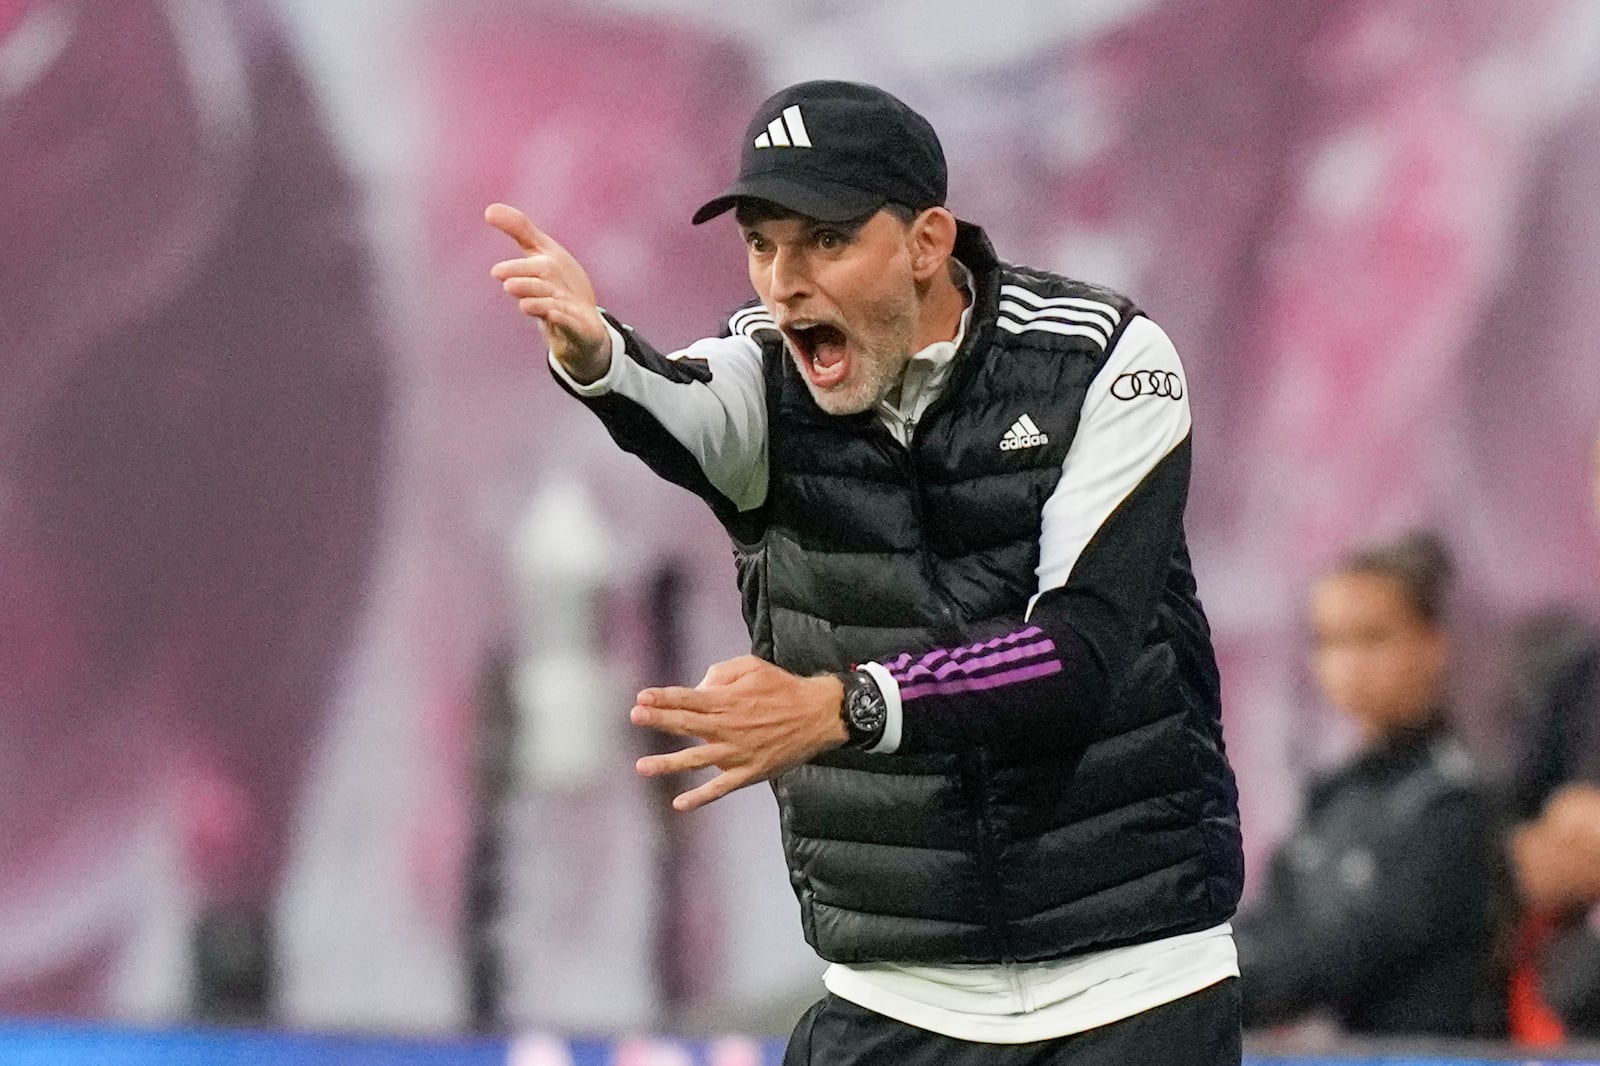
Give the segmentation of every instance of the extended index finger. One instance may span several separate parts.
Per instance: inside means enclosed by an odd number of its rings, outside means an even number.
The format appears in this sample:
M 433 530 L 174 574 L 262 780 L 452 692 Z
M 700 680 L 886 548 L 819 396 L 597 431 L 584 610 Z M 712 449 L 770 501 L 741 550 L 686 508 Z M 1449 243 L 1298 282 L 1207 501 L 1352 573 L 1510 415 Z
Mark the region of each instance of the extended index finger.
M 629 712 L 630 721 L 636 725 L 655 729 L 675 736 L 695 738 L 708 741 L 718 732 L 716 728 L 717 718 L 698 711 L 673 707 L 666 707 L 637 704 Z
M 488 206 L 485 211 L 485 221 L 516 241 L 525 251 L 532 252 L 546 248 L 551 241 L 521 210 L 506 204 L 497 202 Z
M 719 695 L 698 689 L 678 686 L 664 686 L 642 690 L 636 697 L 637 704 L 644 707 L 693 711 L 703 713 L 715 711 L 719 702 Z

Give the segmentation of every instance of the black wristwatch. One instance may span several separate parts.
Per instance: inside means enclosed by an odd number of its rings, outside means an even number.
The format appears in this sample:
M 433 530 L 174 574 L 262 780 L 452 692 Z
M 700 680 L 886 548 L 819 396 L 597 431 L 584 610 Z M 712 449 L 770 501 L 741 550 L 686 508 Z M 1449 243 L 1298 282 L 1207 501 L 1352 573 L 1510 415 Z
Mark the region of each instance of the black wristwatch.
M 841 716 L 849 734 L 845 747 L 864 749 L 872 747 L 882 739 L 887 722 L 887 703 L 877 683 L 868 672 L 858 669 L 837 674 L 844 686 Z

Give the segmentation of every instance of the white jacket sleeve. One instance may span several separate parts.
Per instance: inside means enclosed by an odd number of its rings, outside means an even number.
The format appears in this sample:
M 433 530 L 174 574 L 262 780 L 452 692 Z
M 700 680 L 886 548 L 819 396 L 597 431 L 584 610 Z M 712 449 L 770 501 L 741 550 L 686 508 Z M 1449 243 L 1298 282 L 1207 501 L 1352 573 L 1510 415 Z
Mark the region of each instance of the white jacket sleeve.
M 552 356 L 549 361 L 553 374 L 571 393 L 589 402 L 608 396 L 631 402 L 631 407 L 619 407 L 607 417 L 608 424 L 635 419 L 649 420 L 686 452 L 711 486 L 742 512 L 764 503 L 767 491 L 767 420 L 760 346 L 746 334 L 701 340 L 669 355 L 660 355 L 628 329 L 627 334 L 608 321 L 613 354 L 606 374 L 588 385 L 575 382 Z M 648 426 L 639 426 L 641 437 L 652 436 Z

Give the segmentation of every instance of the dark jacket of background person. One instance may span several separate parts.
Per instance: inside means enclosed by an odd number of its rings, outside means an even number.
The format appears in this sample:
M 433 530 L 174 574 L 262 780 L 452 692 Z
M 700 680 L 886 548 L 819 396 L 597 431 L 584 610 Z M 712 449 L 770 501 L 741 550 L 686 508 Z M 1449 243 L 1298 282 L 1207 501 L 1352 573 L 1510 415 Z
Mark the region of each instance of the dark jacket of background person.
M 1556 792 L 1573 783 L 1600 785 L 1600 632 L 1588 621 L 1572 614 L 1550 613 L 1531 618 L 1518 629 L 1511 695 L 1513 716 L 1526 727 L 1530 741 L 1513 784 L 1515 812 L 1520 819 L 1536 819 Z M 1580 911 L 1556 917 L 1534 963 L 1542 998 L 1560 1020 L 1569 1038 L 1600 1039 L 1600 929 Z
M 1489 791 L 1478 782 L 1471 760 L 1438 719 L 1426 728 L 1396 732 L 1311 788 L 1300 823 L 1272 856 L 1261 895 L 1236 921 L 1246 1027 L 1268 1026 L 1320 1008 L 1331 1012 L 1348 1032 L 1374 1034 L 1490 1035 L 1500 1029 L 1492 992 L 1491 966 L 1502 875 L 1497 859 L 1500 827 Z

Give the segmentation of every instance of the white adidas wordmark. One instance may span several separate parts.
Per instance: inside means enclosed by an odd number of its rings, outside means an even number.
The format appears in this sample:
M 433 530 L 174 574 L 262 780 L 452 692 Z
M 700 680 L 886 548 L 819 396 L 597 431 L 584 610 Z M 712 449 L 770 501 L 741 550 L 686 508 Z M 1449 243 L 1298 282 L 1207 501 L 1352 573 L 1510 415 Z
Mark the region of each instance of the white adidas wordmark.
M 999 446 L 1001 451 L 1018 450 L 1040 446 L 1049 443 L 1048 435 L 1041 431 L 1027 414 L 1022 414 L 1012 425 L 1003 437 Z
M 1043 297 L 1021 286 L 1008 284 L 1001 286 L 997 322 L 999 327 L 1015 334 L 1031 331 L 1082 337 L 1093 340 L 1103 351 L 1120 322 L 1120 314 L 1113 306 L 1099 301 L 1075 297 Z
M 809 148 L 813 147 L 801 113 L 800 105 L 791 105 L 783 110 L 782 114 L 768 125 L 767 130 L 756 138 L 754 143 L 756 148 L 790 147 Z

